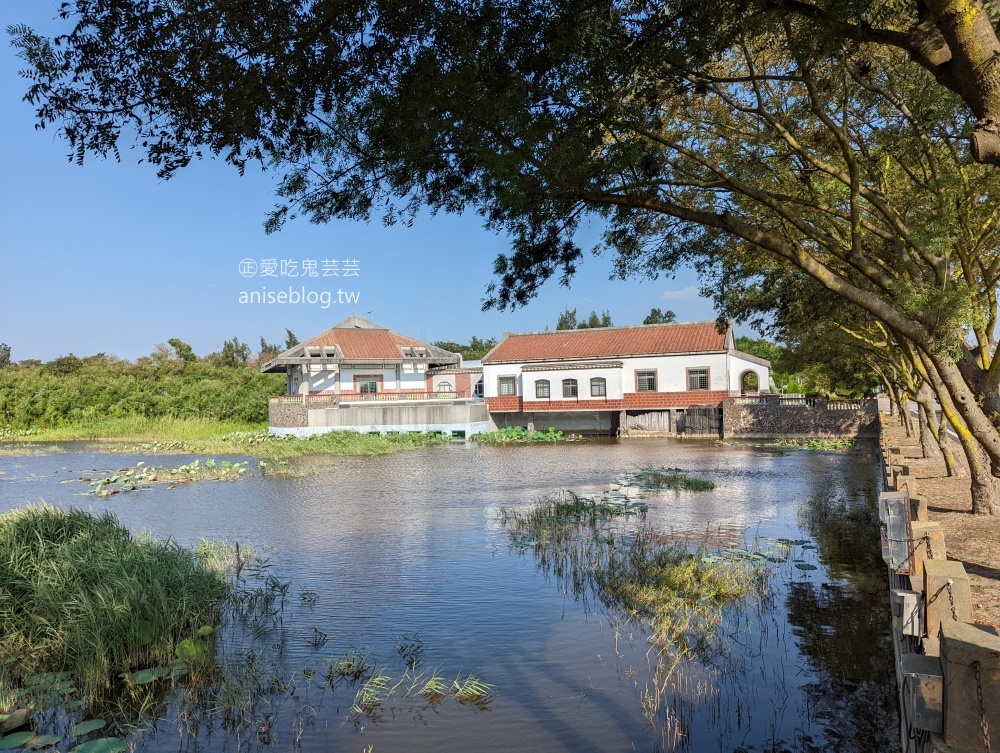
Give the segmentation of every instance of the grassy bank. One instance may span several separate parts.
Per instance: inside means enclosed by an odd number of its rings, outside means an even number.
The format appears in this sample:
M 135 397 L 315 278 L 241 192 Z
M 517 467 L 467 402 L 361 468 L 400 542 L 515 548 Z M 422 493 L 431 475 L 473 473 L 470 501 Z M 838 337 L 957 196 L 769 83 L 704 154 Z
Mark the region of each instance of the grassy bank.
M 45 505 L 15 510 L 0 516 L 0 677 L 0 686 L 15 687 L 43 673 L 68 672 L 81 698 L 94 702 L 105 694 L 120 675 L 155 667 L 171 667 L 178 660 L 178 647 L 218 623 L 220 603 L 227 593 L 226 580 L 201 564 L 197 556 L 173 542 L 133 536 L 109 512 L 97 517 L 81 510 L 65 511 Z
M 212 441 L 237 432 L 266 431 L 266 425 L 261 423 L 247 423 L 242 421 L 201 418 L 185 418 L 165 416 L 153 417 L 131 415 L 116 417 L 101 417 L 54 426 L 33 427 L 24 429 L 0 428 L 0 442 L 53 442 L 86 441 L 138 442 L 195 441 Z
M 129 416 L 96 420 L 55 427 L 25 430 L 0 429 L 0 454 L 19 454 L 36 443 L 80 441 L 100 442 L 104 451 L 125 453 L 231 455 L 244 455 L 273 460 L 288 460 L 305 455 L 374 456 L 435 444 L 441 441 L 439 437 L 415 434 L 385 435 L 337 432 L 306 438 L 282 437 L 269 434 L 265 426 L 210 419 Z

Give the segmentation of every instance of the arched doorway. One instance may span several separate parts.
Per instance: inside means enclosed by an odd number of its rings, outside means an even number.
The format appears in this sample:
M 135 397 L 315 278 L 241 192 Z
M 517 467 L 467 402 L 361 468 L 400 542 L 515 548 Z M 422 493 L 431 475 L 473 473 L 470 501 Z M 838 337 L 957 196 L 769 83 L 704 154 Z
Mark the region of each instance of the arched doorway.
M 742 373 L 740 377 L 741 394 L 748 395 L 758 394 L 760 389 L 759 379 L 758 375 L 755 371 L 749 370 Z

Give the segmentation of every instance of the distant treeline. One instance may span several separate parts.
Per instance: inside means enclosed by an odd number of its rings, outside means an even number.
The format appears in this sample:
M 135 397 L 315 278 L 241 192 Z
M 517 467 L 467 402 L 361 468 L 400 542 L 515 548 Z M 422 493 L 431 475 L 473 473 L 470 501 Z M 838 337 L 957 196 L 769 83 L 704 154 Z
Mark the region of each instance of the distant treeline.
M 45 363 L 35 360 L 27 360 L 0 367 L 0 428 L 20 429 L 54 427 L 84 423 L 98 419 L 131 416 L 193 418 L 266 424 L 269 396 L 284 393 L 286 385 L 284 375 L 261 374 L 258 367 L 259 360 L 250 356 L 249 349 L 234 337 L 221 351 L 202 358 L 195 356 L 188 345 L 178 340 L 171 340 L 172 348 L 157 346 L 153 353 L 131 362 L 103 353 L 83 358 L 70 354 Z

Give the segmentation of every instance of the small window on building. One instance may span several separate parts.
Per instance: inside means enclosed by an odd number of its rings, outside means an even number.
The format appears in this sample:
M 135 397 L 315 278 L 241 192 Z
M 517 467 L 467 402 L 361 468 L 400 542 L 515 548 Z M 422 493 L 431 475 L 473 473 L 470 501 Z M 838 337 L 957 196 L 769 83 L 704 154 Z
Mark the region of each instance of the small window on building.
M 474 386 L 473 393 L 477 397 L 483 397 L 484 393 L 484 380 L 481 378 L 476 381 Z
M 454 390 L 451 382 L 447 381 L 442 381 L 438 383 L 437 392 L 453 392 Z
M 606 384 L 606 378 L 593 378 L 590 380 L 591 396 L 594 397 L 604 397 L 607 395 Z
M 549 380 L 535 380 L 535 395 L 536 399 L 546 399 L 550 398 L 550 384 Z
M 636 392 L 657 391 L 657 373 L 654 369 L 650 371 L 636 371 Z
M 709 390 L 709 371 L 706 367 L 702 369 L 688 369 L 688 390 Z
M 513 396 L 517 394 L 517 380 L 515 376 L 502 376 L 498 378 L 498 395 L 503 396 Z
M 564 379 L 562 382 L 562 393 L 564 398 L 578 398 L 578 384 L 576 379 Z
M 378 386 L 379 382 L 375 380 L 358 381 L 358 392 L 364 394 L 374 394 L 378 393 Z

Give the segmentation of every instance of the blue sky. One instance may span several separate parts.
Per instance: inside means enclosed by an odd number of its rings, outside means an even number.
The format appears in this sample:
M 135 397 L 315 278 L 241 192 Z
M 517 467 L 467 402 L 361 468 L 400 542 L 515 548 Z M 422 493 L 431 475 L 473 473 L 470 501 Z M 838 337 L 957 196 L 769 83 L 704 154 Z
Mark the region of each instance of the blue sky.
M 652 307 L 673 309 L 681 321 L 715 318 L 711 303 L 697 296 L 698 283 L 693 271 L 657 281 L 611 281 L 609 258 L 587 256 L 569 290 L 551 280 L 532 304 L 512 312 L 480 311 L 495 256 L 507 249 L 507 239 L 485 231 L 476 216 L 421 216 L 411 228 L 339 221 L 320 226 L 298 219 L 270 237 L 261 228 L 265 214 L 274 204 L 275 176 L 248 169 L 244 177 L 220 161 L 196 162 L 165 183 L 123 143 L 121 163 L 89 159 L 81 168 L 67 161 L 68 147 L 49 130 L 35 131 L 32 107 L 21 100 L 28 83 L 16 74 L 22 65 L 5 35 L 0 55 L 0 142 L 4 145 L 0 181 L 0 342 L 11 344 L 13 360 L 104 352 L 132 360 L 175 336 L 191 344 L 199 355 L 219 349 L 223 341 L 236 335 L 256 348 L 260 337 L 282 343 L 286 326 L 302 340 L 353 313 L 351 304 L 239 303 L 240 292 L 298 290 L 358 293 L 355 313 L 421 339 L 467 342 L 471 336 L 500 337 L 504 331 L 553 329 L 559 313 L 569 306 L 581 314 L 608 309 L 615 324 L 639 324 Z M 23 22 L 43 33 L 61 31 L 55 0 L 5 0 L 0 6 L 0 28 Z M 317 261 L 317 277 L 260 277 L 262 260 L 297 262 Z M 240 262 L 246 258 L 258 263 L 255 276 L 240 276 Z M 343 277 L 343 260 L 357 260 L 357 277 Z M 590 227 L 580 238 L 591 247 L 598 231 Z

